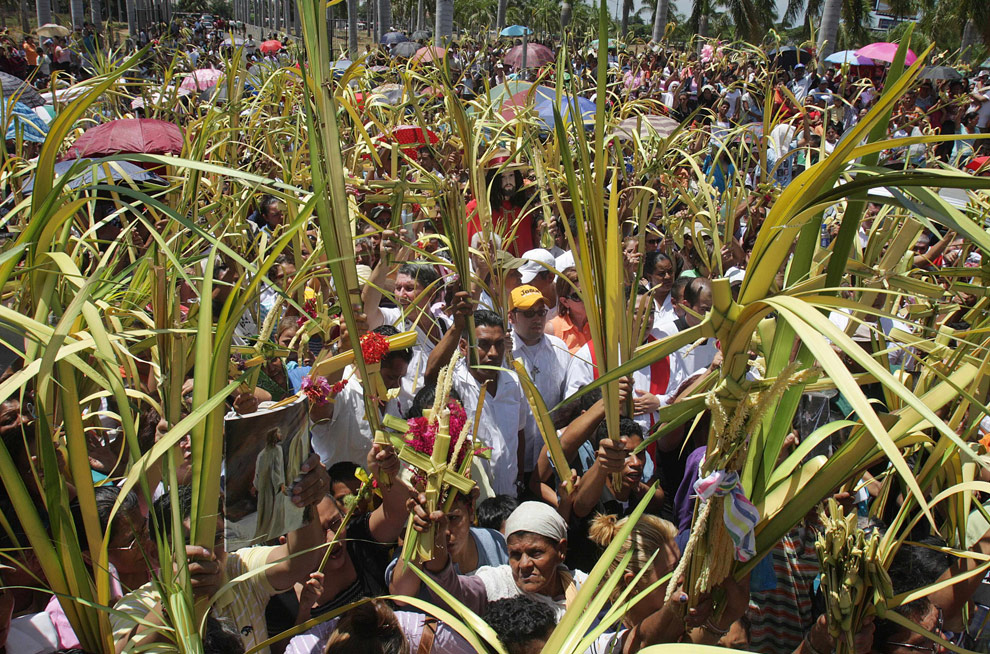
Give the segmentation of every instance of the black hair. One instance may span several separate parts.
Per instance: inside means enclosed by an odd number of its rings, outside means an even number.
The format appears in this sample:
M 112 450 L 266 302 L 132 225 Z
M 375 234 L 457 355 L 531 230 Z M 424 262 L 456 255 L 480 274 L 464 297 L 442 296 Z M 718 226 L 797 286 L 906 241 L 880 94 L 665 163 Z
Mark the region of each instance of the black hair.
M 477 506 L 476 513 L 479 527 L 492 529 L 498 531 L 501 529 L 503 523 L 515 509 L 519 503 L 516 497 L 511 495 L 501 494 L 486 499 Z
M 154 502 L 153 509 L 154 518 L 153 523 L 154 528 L 160 530 L 159 536 L 165 539 L 171 539 L 172 533 L 172 515 L 173 507 L 172 494 L 171 490 L 167 490 Z M 176 497 L 180 523 L 191 517 L 192 503 L 192 488 L 188 485 L 181 485 L 174 489 Z
M 404 264 L 398 268 L 397 275 L 402 274 L 408 276 L 413 279 L 424 287 L 424 289 L 429 287 L 440 279 L 440 276 L 433 264 L 412 262 Z
M 496 178 L 501 176 L 501 172 L 511 172 L 508 170 L 501 170 L 498 168 L 491 168 L 486 173 L 486 184 L 489 189 L 489 199 L 492 210 L 497 211 L 501 209 L 503 202 L 507 200 L 514 206 L 518 208 L 522 207 L 525 203 L 525 194 L 520 192 L 523 186 L 523 177 L 521 172 L 517 169 L 513 171 L 516 185 L 516 191 L 512 196 L 508 197 L 503 196 L 503 191 L 500 183 L 496 182 Z
M 110 522 L 110 516 L 113 508 L 116 503 L 120 493 L 120 488 L 113 485 L 95 486 L 95 506 L 101 530 L 105 532 L 109 526 L 113 538 L 114 527 Z M 70 512 L 76 532 L 80 539 L 81 544 L 85 549 L 87 541 L 84 537 L 85 531 L 84 521 L 81 508 L 78 499 L 73 499 L 70 505 Z M 121 519 L 128 513 L 138 506 L 138 495 L 132 491 L 125 496 L 117 513 L 117 520 Z
M 258 205 L 258 210 L 255 217 L 255 223 L 259 226 L 266 226 L 267 224 L 265 217 L 271 207 L 277 205 L 278 199 L 271 195 L 263 196 Z
M 382 363 L 386 365 L 390 365 L 397 360 L 401 360 L 408 364 L 411 361 L 413 353 L 411 348 L 403 348 L 389 351 L 382 359 Z M 394 326 L 388 325 L 382 325 L 371 331 L 386 337 L 394 336 L 400 333 Z
M 643 261 L 643 271 L 644 275 L 650 275 L 655 273 L 657 264 L 661 261 L 669 261 L 673 267 L 673 263 L 667 255 L 661 252 L 655 251 L 650 251 L 645 254 Z
M 516 596 L 488 603 L 485 619 L 496 633 L 499 639 L 510 654 L 516 654 L 523 651 L 526 645 L 535 640 L 546 640 L 556 625 L 556 617 L 554 611 L 547 605 L 523 596 Z
M 643 435 L 643 431 L 641 425 L 631 418 L 621 417 L 619 425 L 619 436 L 636 436 L 642 439 Z M 603 420 L 598 426 L 595 433 L 596 442 L 600 440 L 608 437 L 607 421 Z
M 635 284 L 625 286 L 625 292 L 627 299 L 631 301 L 640 296 L 647 295 L 650 290 L 641 284 Z
M 949 567 L 951 562 L 949 555 L 931 548 L 936 547 L 943 547 L 947 544 L 937 536 L 924 535 L 914 539 L 919 545 L 904 544 L 900 547 L 892 560 L 888 571 L 894 593 L 898 595 L 934 584 Z M 931 603 L 929 597 L 923 597 L 893 609 L 903 616 L 916 621 L 929 612 Z M 904 628 L 889 619 L 877 619 L 875 628 L 874 643 L 880 648 Z
M 428 384 L 420 388 L 415 395 L 410 405 L 405 417 L 408 419 L 422 417 L 425 409 L 432 408 L 435 401 L 436 395 L 436 384 Z M 449 398 L 461 402 L 463 401 L 456 389 L 450 388 Z
M 335 463 L 326 469 L 330 480 L 331 489 L 335 483 L 345 483 L 353 481 L 357 479 L 356 475 L 356 471 L 359 466 L 355 463 L 347 461 Z
M 203 654 L 244 654 L 245 648 L 242 640 L 235 627 L 228 619 L 214 617 L 212 610 L 207 616 L 203 638 Z
M 497 313 L 491 310 L 483 309 L 477 309 L 473 315 L 475 327 L 499 327 L 505 330 L 505 323 L 502 317 Z
M 702 293 L 706 291 L 711 292 L 711 283 L 709 279 L 705 277 L 696 277 L 689 280 L 683 291 L 683 298 L 691 307 L 697 304 Z

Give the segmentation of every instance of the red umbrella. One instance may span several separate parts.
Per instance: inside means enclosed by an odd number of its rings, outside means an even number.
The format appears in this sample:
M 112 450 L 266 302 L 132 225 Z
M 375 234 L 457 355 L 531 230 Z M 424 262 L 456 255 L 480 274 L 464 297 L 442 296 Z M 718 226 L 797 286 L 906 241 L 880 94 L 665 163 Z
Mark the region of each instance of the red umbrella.
M 169 154 L 178 154 L 182 151 L 184 139 L 182 129 L 171 123 L 154 119 L 119 119 L 93 127 L 80 136 L 64 155 L 62 160 L 78 158 L 96 158 L 123 153 Z
M 973 158 L 966 164 L 966 168 L 974 172 L 984 176 L 990 176 L 990 155 L 985 156 L 981 156 Z
M 424 145 L 434 145 L 439 142 L 439 138 L 437 134 L 430 130 L 424 130 L 418 126 L 412 125 L 399 125 L 393 129 L 391 135 L 392 139 L 402 145 L 408 145 L 413 147 L 401 148 L 405 154 L 413 159 L 417 159 L 417 147 Z
M 264 54 L 272 54 L 281 51 L 284 47 L 280 41 L 276 40 L 268 40 L 261 43 L 259 47 L 260 52 Z
M 447 50 L 444 48 L 433 46 L 428 46 L 419 49 L 411 58 L 411 61 L 415 63 L 427 63 L 437 61 L 442 61 L 446 55 Z
M 545 46 L 533 43 L 526 44 L 526 63 L 527 67 L 541 67 L 555 60 L 553 52 Z M 503 59 L 504 63 L 515 68 L 521 68 L 523 57 L 523 45 L 517 45 L 510 49 Z

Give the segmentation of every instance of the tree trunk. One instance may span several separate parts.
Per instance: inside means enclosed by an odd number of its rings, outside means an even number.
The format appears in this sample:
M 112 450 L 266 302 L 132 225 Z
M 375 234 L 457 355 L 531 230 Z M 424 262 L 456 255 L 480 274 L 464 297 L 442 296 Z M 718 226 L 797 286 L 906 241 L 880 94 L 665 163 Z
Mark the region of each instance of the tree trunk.
M 978 43 L 979 36 L 977 26 L 973 19 L 969 18 L 965 23 L 962 35 L 960 50 L 963 62 L 972 63 L 974 46 Z
M 138 32 L 136 0 L 125 0 L 126 12 L 126 17 L 129 35 L 133 36 L 137 36 Z M 47 0 L 37 0 L 40 2 L 47 2 Z
M 434 43 L 443 47 L 447 46 L 453 34 L 453 0 L 436 0 L 436 16 L 434 36 Z
M 347 0 L 348 18 L 348 27 L 347 31 L 348 37 L 348 48 L 349 58 L 353 61 L 357 59 L 358 55 L 358 0 Z
M 562 37 L 570 23 L 572 12 L 572 6 L 570 2 L 565 1 L 561 3 L 560 18 Z
M 52 15 L 51 0 L 36 0 L 36 13 L 39 26 L 52 22 Z
M 817 43 L 817 48 L 819 55 L 819 61 L 824 62 L 825 58 L 835 51 L 835 45 L 837 37 L 842 5 L 842 0 L 825 0 L 820 25 Z
M 25 35 L 30 33 L 29 7 L 28 0 L 20 0 L 19 7 L 21 30 Z
M 94 29 L 98 32 L 99 28 L 103 21 L 101 1 L 99 0 L 91 0 L 90 10 L 91 10 L 90 22 L 94 25 Z
M 379 17 L 378 40 L 380 42 L 382 37 L 391 30 L 392 22 L 392 15 L 391 0 L 378 0 L 378 13 Z
M 424 0 L 418 0 L 417 5 L 416 28 L 417 32 L 418 31 L 424 30 L 426 25 L 425 9 L 425 5 Z
M 499 0 L 497 5 L 496 28 L 496 32 L 498 33 L 506 27 L 507 0 Z
M 629 15 L 631 10 L 632 0 L 622 0 L 622 6 L 619 32 L 620 36 L 624 38 L 627 34 L 628 30 Z
M 667 15 L 669 7 L 669 0 L 657 0 L 657 4 L 654 19 L 652 41 L 657 43 L 661 41 L 665 32 L 667 20 Z

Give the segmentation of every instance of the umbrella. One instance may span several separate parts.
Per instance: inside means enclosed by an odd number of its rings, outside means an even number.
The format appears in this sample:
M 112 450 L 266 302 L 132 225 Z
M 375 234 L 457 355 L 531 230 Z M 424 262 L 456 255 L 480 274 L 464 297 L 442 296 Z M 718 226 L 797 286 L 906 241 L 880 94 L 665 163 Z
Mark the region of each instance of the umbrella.
M 439 138 L 437 134 L 430 130 L 423 130 L 421 127 L 413 125 L 400 125 L 393 128 L 389 138 L 402 146 L 407 146 L 402 148 L 403 153 L 411 159 L 416 160 L 418 156 L 417 147 L 424 145 L 435 145 L 439 142 Z
M 417 30 L 412 33 L 411 37 L 413 41 L 426 40 L 432 38 L 432 31 L 428 30 Z
M 373 73 L 384 73 L 389 72 L 390 68 L 386 66 L 378 65 L 375 66 L 371 66 L 368 70 Z
M 412 41 L 406 41 L 392 46 L 391 54 L 396 57 L 411 58 L 417 53 L 420 48 L 418 44 Z
M 852 50 L 843 50 L 832 54 L 825 58 L 825 62 L 838 65 L 847 64 L 855 66 L 864 65 L 873 65 L 873 60 L 867 57 L 859 56 Z
M 794 46 L 785 46 L 778 49 L 771 50 L 767 53 L 769 58 L 775 65 L 789 69 L 800 63 L 806 64 L 811 62 L 812 58 L 812 54 L 807 50 L 800 50 Z
M 107 122 L 92 128 L 83 133 L 68 150 L 61 160 L 90 157 L 94 158 L 123 153 L 174 154 L 179 154 L 183 147 L 183 132 L 178 126 L 164 121 L 152 119 L 120 119 Z
M 266 40 L 260 44 L 258 49 L 263 54 L 272 54 L 281 51 L 284 47 L 280 41 L 276 40 Z
M 436 61 L 441 61 L 445 58 L 447 51 L 445 48 L 434 46 L 428 46 L 419 49 L 412 57 L 411 61 L 415 63 L 428 63 Z
M 229 36 L 224 39 L 221 45 L 232 47 L 240 47 L 244 45 L 245 39 L 239 37 Z
M 573 105 L 571 98 L 565 96 L 559 99 L 545 99 L 537 103 L 534 108 L 539 120 L 547 130 L 553 130 L 555 125 L 554 110 L 555 106 L 560 113 L 565 124 L 569 122 L 574 123 L 579 122 L 572 118 Z M 579 96 L 575 98 L 581 122 L 585 124 L 593 122 L 596 109 L 595 103 L 584 97 Z
M 369 99 L 369 104 L 387 104 L 396 105 L 401 102 L 404 94 L 404 88 L 401 84 L 385 84 L 375 88 L 372 92 L 376 97 Z
M 143 97 L 137 97 L 132 101 L 130 106 L 133 109 L 143 108 L 147 106 L 155 106 L 159 105 L 164 101 L 169 101 L 180 97 L 184 97 L 193 94 L 188 88 L 169 88 L 162 91 L 155 91 L 150 94 L 147 99 Z
M 71 30 L 63 26 L 52 23 L 46 23 L 35 30 L 36 34 L 41 37 L 49 38 L 60 37 L 66 37 L 71 34 Z
M 6 115 L 7 105 L 0 105 L 0 121 L 7 126 L 5 140 L 19 140 L 35 143 L 41 143 L 45 141 L 49 130 L 48 124 L 30 107 L 20 102 L 15 102 L 9 116 Z
M 511 80 L 493 87 L 489 91 L 489 99 L 492 104 L 497 104 L 510 98 L 521 91 L 529 89 L 533 84 L 523 81 L 515 81 Z
M 855 54 L 885 62 L 892 62 L 896 53 L 898 48 L 898 44 L 887 42 L 877 42 L 858 49 Z M 908 48 L 905 60 L 905 65 L 912 65 L 917 59 L 916 55 Z
M 625 45 L 619 43 L 614 39 L 608 39 L 607 44 L 607 49 L 610 50 L 621 49 L 625 50 Z M 592 50 L 598 50 L 599 44 L 599 40 L 595 39 L 590 43 L 589 48 Z
M 525 55 L 527 66 L 541 67 L 553 61 L 555 57 L 552 51 L 544 45 L 530 43 L 525 46 L 526 50 Z M 515 68 L 521 68 L 524 57 L 523 55 L 524 45 L 517 45 L 510 49 L 503 59 L 504 63 Z
M 199 69 L 186 76 L 181 83 L 181 87 L 190 91 L 202 91 L 216 86 L 223 74 L 221 70 L 210 68 L 206 69 Z
M 262 86 L 264 81 L 271 76 L 274 71 L 278 70 L 279 66 L 274 62 L 265 60 L 257 63 L 248 68 L 248 79 L 254 86 L 258 87 Z
M 533 33 L 533 29 L 520 25 L 513 25 L 505 28 L 500 32 L 500 36 L 507 37 L 522 37 Z
M 613 133 L 619 139 L 632 140 L 634 133 L 638 133 L 642 139 L 654 135 L 661 137 L 668 137 L 678 126 L 679 122 L 667 116 L 653 115 L 627 117 L 617 125 Z
M 17 95 L 17 101 L 26 105 L 32 108 L 45 105 L 46 103 L 39 92 L 32 86 L 21 79 L 7 73 L 0 71 L 0 90 L 4 99 Z
M 550 87 L 527 85 L 524 89 L 519 91 L 507 99 L 502 105 L 501 115 L 508 120 L 512 120 L 516 115 L 518 111 L 528 106 L 539 103 L 545 100 L 552 100 L 556 99 L 556 91 Z
M 933 80 L 949 80 L 962 79 L 962 75 L 954 68 L 947 66 L 927 66 L 922 72 L 920 76 L 922 79 Z
M 387 33 L 382 36 L 380 42 L 384 45 L 395 45 L 401 43 L 411 41 L 403 32 L 392 31 Z
M 353 61 L 346 59 L 341 59 L 336 61 L 331 64 L 331 69 L 334 75 L 339 77 L 344 75 L 349 68 L 353 65 Z
M 70 190 L 93 185 L 94 169 L 96 170 L 96 183 L 114 182 L 128 178 L 135 182 L 148 182 L 165 185 L 165 180 L 156 174 L 147 170 L 136 164 L 125 161 L 115 161 L 96 164 L 87 159 L 75 159 L 56 163 L 53 167 L 56 178 L 63 176 L 73 167 L 81 163 L 88 166 L 85 171 L 75 176 L 64 185 Z M 33 174 L 25 183 L 21 190 L 24 195 L 28 195 L 32 193 L 35 180 Z

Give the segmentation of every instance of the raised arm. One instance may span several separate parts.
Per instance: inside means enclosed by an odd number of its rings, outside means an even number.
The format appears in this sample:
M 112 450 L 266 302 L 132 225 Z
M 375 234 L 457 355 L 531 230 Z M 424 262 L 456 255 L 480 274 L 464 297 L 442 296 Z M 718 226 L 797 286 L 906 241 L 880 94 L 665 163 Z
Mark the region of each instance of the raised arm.
M 396 542 L 403 530 L 407 516 L 406 503 L 413 493 L 407 484 L 399 478 L 400 466 L 398 457 L 392 445 L 386 445 L 375 443 L 369 453 L 367 459 L 368 470 L 379 482 L 379 487 L 382 493 L 382 504 L 373 511 L 369 519 L 369 529 L 375 540 L 381 543 L 391 543 Z M 381 472 L 385 472 L 390 482 L 387 486 L 381 482 Z
M 468 325 L 467 318 L 473 313 L 473 306 L 469 294 L 465 291 L 460 291 L 455 294 L 453 301 L 453 325 L 443 336 L 429 356 L 424 374 L 425 379 L 430 382 L 435 382 L 441 369 L 448 364 L 455 350 L 458 346 L 461 335 Z

